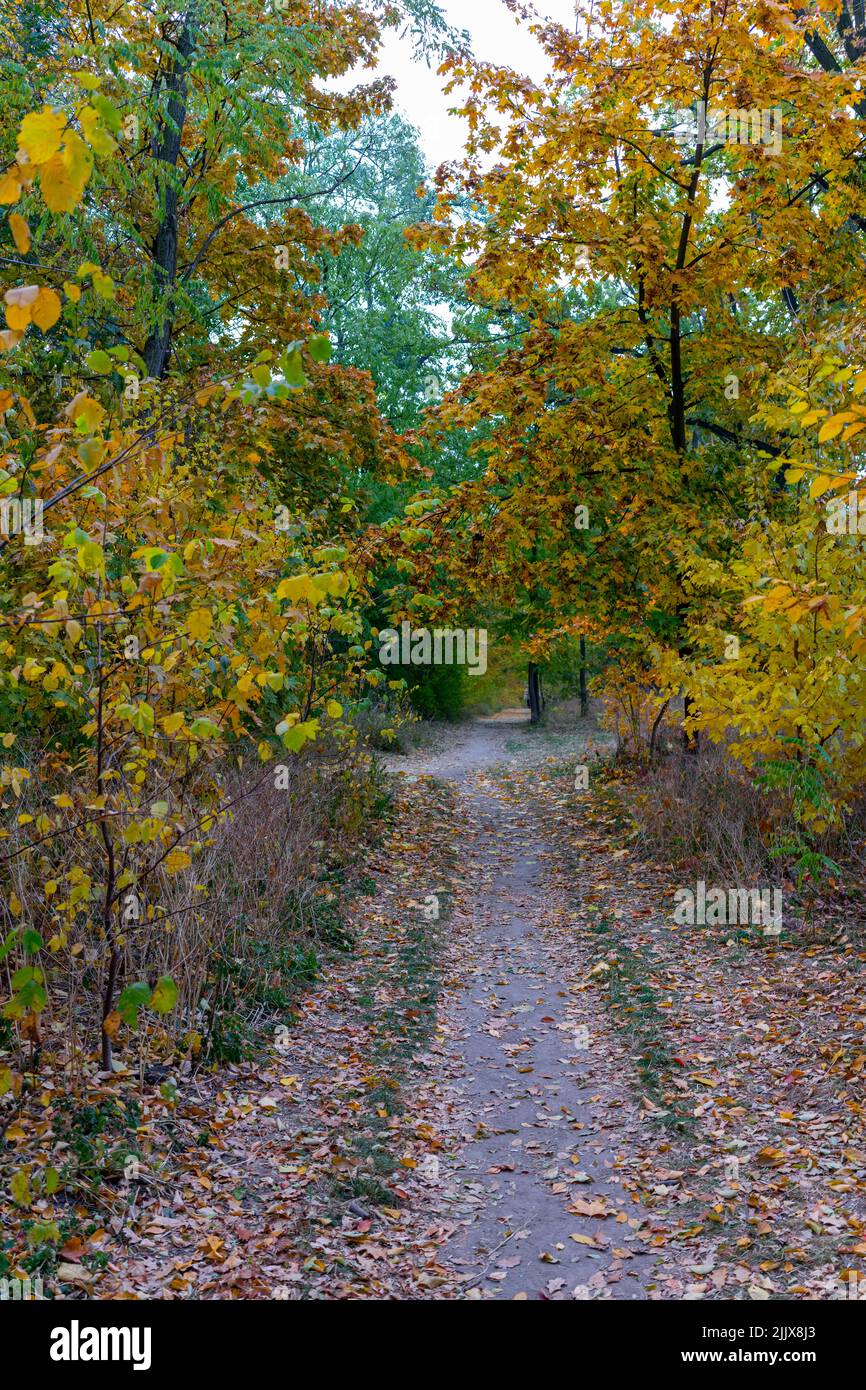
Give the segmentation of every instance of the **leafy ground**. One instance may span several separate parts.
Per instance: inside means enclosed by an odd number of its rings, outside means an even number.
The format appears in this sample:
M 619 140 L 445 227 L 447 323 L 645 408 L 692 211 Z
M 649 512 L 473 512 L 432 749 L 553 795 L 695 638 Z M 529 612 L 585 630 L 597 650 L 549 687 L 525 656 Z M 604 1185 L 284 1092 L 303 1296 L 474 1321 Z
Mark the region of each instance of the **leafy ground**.
M 389 832 L 363 866 L 352 926 L 356 948 L 326 954 L 320 975 L 258 1060 L 192 1076 L 152 1077 L 130 1111 L 129 1091 L 94 1080 L 93 1114 L 120 1106 L 139 1164 L 91 1223 L 78 1223 L 48 1280 L 59 1296 L 202 1298 L 756 1299 L 836 1297 L 840 1278 L 866 1273 L 866 1145 L 863 1134 L 863 952 L 854 941 L 825 944 L 801 937 L 729 939 L 730 929 L 673 927 L 671 872 L 637 860 L 620 776 L 596 761 L 589 793 L 574 792 L 574 764 L 587 745 L 603 753 L 605 740 L 588 724 L 540 735 L 521 722 L 498 719 L 465 725 L 432 750 L 393 761 L 399 788 Z

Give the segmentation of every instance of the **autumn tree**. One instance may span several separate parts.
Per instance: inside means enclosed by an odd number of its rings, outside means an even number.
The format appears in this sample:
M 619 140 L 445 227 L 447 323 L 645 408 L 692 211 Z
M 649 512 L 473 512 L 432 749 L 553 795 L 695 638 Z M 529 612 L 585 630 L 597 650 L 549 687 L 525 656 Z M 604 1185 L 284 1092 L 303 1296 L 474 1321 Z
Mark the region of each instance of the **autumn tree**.
M 268 10 L 194 0 L 183 9 L 70 5 L 59 17 L 35 3 L 16 12 L 2 78 L 5 92 L 35 52 L 31 87 L 10 101 L 3 153 L 5 331 L 0 334 L 2 439 L 2 770 L 3 957 L 10 963 L 11 996 L 3 1007 L 23 1041 L 36 1045 L 57 973 L 86 965 L 101 1029 L 103 1066 L 112 1066 L 114 1040 L 146 1010 L 158 1016 L 175 1006 L 177 980 L 148 974 L 153 958 L 183 961 L 181 923 L 197 920 L 203 900 L 194 865 L 213 827 L 232 812 L 224 775 L 228 763 L 248 765 L 253 787 L 274 774 L 268 765 L 329 733 L 340 739 L 344 692 L 363 686 L 370 665 L 359 611 L 366 588 L 365 553 L 344 503 L 347 480 L 361 471 L 396 479 L 405 466 L 395 436 L 377 411 L 371 378 L 349 366 L 331 365 L 318 258 L 326 246 L 335 256 L 356 232 L 320 225 L 283 186 L 284 173 L 305 157 L 304 132 L 345 130 L 389 104 L 390 83 L 375 79 L 341 96 L 330 79 L 375 60 L 383 24 L 439 22 L 435 5 L 290 4 Z M 126 920 L 128 896 L 150 907 Z
M 482 430 L 475 447 L 481 471 L 420 515 L 412 551 L 420 588 L 440 592 L 443 555 L 462 603 L 533 608 L 529 653 L 568 631 L 620 632 L 661 699 L 684 691 L 689 729 L 722 723 L 700 696 L 731 658 L 744 617 L 742 585 L 718 598 L 713 641 L 708 642 L 706 596 L 697 572 L 714 567 L 722 591 L 753 534 L 749 582 L 756 593 L 764 583 L 768 518 L 783 529 L 787 555 L 797 554 L 803 526 L 822 529 L 822 514 L 791 489 L 804 474 L 785 470 L 790 457 L 814 459 L 812 438 L 802 436 L 781 383 L 814 381 L 816 349 L 835 340 L 836 371 L 856 370 L 862 297 L 858 23 L 838 4 L 794 13 L 749 3 L 603 4 L 578 15 L 577 33 L 537 19 L 527 5 L 506 1 L 531 27 L 549 59 L 549 75 L 541 84 L 458 51 L 447 65 L 470 131 L 465 162 L 440 173 L 437 217 L 420 235 L 461 264 L 473 295 L 506 323 L 523 322 L 520 339 L 494 367 L 470 373 L 440 412 L 438 427 Z M 745 655 L 740 675 L 759 707 L 783 654 Z M 778 694 L 762 752 L 776 753 L 793 720 L 788 695 Z

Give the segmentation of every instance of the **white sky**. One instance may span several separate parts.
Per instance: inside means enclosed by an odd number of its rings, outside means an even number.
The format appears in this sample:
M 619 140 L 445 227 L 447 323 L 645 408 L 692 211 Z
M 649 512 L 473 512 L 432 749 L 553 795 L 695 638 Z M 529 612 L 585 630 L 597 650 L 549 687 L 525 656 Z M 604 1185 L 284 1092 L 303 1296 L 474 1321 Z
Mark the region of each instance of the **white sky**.
M 395 106 L 420 130 L 422 147 L 429 163 L 434 168 L 443 161 L 460 157 L 465 140 L 466 124 L 449 113 L 449 107 L 457 104 L 457 92 L 446 98 L 443 92 L 443 79 L 423 62 L 413 62 L 410 39 L 400 40 L 395 31 L 389 31 L 377 73 L 393 76 L 398 84 Z M 526 27 L 518 24 L 501 0 L 440 0 L 441 6 L 453 27 L 471 32 L 474 51 L 479 58 L 509 66 L 537 80 L 543 76 L 548 66 L 545 55 Z M 535 0 L 540 13 L 573 29 L 575 9 L 574 0 Z

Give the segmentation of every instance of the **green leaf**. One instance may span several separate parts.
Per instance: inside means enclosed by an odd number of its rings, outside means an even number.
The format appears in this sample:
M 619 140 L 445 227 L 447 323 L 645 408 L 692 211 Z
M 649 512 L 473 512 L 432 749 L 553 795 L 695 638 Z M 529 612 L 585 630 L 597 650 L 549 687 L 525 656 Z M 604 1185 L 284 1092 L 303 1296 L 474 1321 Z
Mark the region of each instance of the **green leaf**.
M 21 1169 L 12 1176 L 10 1183 L 10 1189 L 13 1199 L 18 1206 L 29 1207 L 31 1200 L 31 1195 L 28 1169 Z
M 151 705 L 146 702 L 140 702 L 132 718 L 132 724 L 136 731 L 146 736 L 152 734 L 154 727 L 154 711 Z
M 42 972 L 38 967 L 30 966 L 25 966 L 18 970 L 12 977 L 12 988 L 15 990 L 20 990 L 29 983 L 34 982 L 41 982 L 43 977 Z
M 145 982 L 137 982 L 126 987 L 122 992 L 118 1001 L 117 1010 L 124 1022 L 130 1027 L 137 1027 L 139 1010 L 147 1006 L 151 998 L 151 991 L 149 985 Z
M 190 724 L 190 733 L 194 738 L 205 740 L 212 738 L 218 738 L 220 735 L 220 729 L 214 722 L 204 717 L 199 717 Z
M 33 1248 L 51 1242 L 58 1242 L 61 1238 L 60 1228 L 56 1222 L 35 1222 L 29 1229 L 27 1235 L 28 1242 Z
M 0 961 L 6 958 L 17 942 L 20 935 L 20 928 L 14 928 L 0 946 Z
M 47 994 L 39 980 L 35 978 L 31 978 L 21 986 L 13 997 L 3 1008 L 4 1017 L 15 1019 L 22 1018 L 27 1012 L 39 1013 L 43 1010 L 47 1002 Z M 41 972 L 32 972 L 38 974 L 41 980 Z
M 308 350 L 313 360 L 319 363 L 326 363 L 330 360 L 332 352 L 332 345 L 328 334 L 314 335 L 308 342 Z
M 90 103 L 100 116 L 105 125 L 115 134 L 121 129 L 121 117 L 120 113 L 110 100 L 102 94 L 94 93 L 90 98 Z
M 300 352 L 296 350 L 284 356 L 281 363 L 286 382 L 291 389 L 300 389 L 307 385 L 307 379 L 303 369 L 303 365 Z
M 283 745 L 290 751 L 297 752 L 309 741 L 314 741 L 318 731 L 318 721 L 313 720 L 297 724 L 289 728 L 282 736 Z
M 104 375 L 110 373 L 113 369 L 113 364 L 111 359 L 105 351 L 101 350 L 95 350 L 90 352 L 85 360 L 85 364 L 88 369 L 100 375 Z

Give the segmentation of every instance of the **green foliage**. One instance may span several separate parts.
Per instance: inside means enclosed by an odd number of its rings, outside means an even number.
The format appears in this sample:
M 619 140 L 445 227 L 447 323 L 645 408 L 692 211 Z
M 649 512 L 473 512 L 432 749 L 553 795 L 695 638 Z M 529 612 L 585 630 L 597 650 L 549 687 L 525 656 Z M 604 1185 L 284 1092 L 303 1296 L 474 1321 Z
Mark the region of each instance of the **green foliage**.
M 472 681 L 463 666 L 443 666 L 395 668 L 395 673 L 406 679 L 411 703 L 414 710 L 425 719 L 455 722 L 461 718 L 471 693 Z
M 786 739 L 786 743 L 793 748 L 795 756 L 789 759 L 767 760 L 760 768 L 755 779 L 756 785 L 766 792 L 782 792 L 790 802 L 793 825 L 779 830 L 769 850 L 771 858 L 791 862 L 800 886 L 807 877 L 818 882 L 825 874 L 841 873 L 839 865 L 816 846 L 816 839 L 831 824 L 838 821 L 838 814 L 828 782 L 828 776 L 832 771 L 832 762 L 825 749 L 818 747 L 808 748 L 800 739 Z

